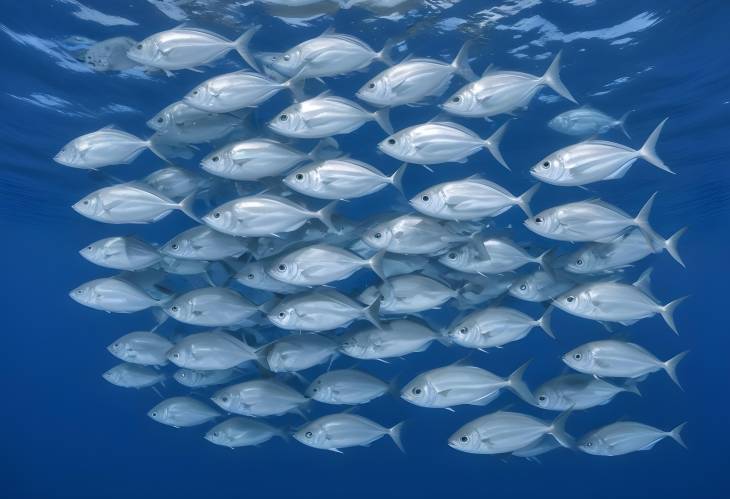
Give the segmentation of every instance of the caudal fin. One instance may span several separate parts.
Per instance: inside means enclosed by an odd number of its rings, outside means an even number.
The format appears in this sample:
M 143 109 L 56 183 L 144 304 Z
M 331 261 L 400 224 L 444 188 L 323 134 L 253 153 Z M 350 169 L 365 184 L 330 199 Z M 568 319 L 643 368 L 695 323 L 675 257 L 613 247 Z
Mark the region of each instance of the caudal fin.
M 552 330 L 550 321 L 554 306 L 550 305 L 546 310 L 540 319 L 536 321 L 536 325 L 542 329 L 547 335 L 553 339 L 557 339 L 556 338 Z
M 548 86 L 561 96 L 577 104 L 576 100 L 565 86 L 560 77 L 560 66 L 562 51 L 560 51 L 556 56 L 546 72 L 542 78 L 543 83 Z
M 642 231 L 650 245 L 654 245 L 654 241 L 659 241 L 663 239 L 654 231 L 649 222 L 649 218 L 654 201 L 657 194 L 656 191 L 647 201 L 634 219 L 634 224 Z
M 509 388 L 524 401 L 532 405 L 535 405 L 534 400 L 534 396 L 523 379 L 524 374 L 531 361 L 528 361 L 520 366 L 520 367 L 511 374 L 507 380 Z
M 675 323 L 673 315 L 677 307 L 685 300 L 690 296 L 684 296 L 669 303 L 661 307 L 660 312 L 663 318 L 667 324 L 677 335 L 679 334 Z
M 676 385 L 682 389 L 682 387 L 678 380 L 677 376 L 676 371 L 678 365 L 689 352 L 690 351 L 684 351 L 663 363 L 664 369 L 669 376 Z
M 367 262 L 369 266 L 373 271 L 382 281 L 386 282 L 386 277 L 385 273 L 383 269 L 383 259 L 387 251 L 385 250 L 381 250 L 371 257 Z
M 158 142 L 155 139 L 156 136 L 154 136 L 147 141 L 147 146 L 151 152 L 157 156 L 165 162 L 169 164 L 173 164 L 165 155 L 158 146 Z
M 380 320 L 379 316 L 380 312 L 380 296 L 376 296 L 375 300 L 368 306 L 363 309 L 363 317 L 367 320 L 377 328 L 379 329 L 383 329 L 383 325 Z
M 520 196 L 516 198 L 515 202 L 522 210 L 526 214 L 528 218 L 532 218 L 532 212 L 529 204 L 535 194 L 540 188 L 541 184 L 536 184 Z
M 304 87 L 306 80 L 302 74 L 303 70 L 281 84 L 288 89 L 292 94 L 294 102 L 300 102 L 308 98 L 304 92 Z
M 403 194 L 402 178 L 405 173 L 408 163 L 403 163 L 397 170 L 394 174 L 389 177 L 390 182 L 397 190 Z
M 402 438 L 402 431 L 406 421 L 402 421 L 394 426 L 388 430 L 388 434 L 390 437 L 401 451 L 401 452 L 405 453 L 405 450 L 403 446 L 401 436 Z
M 669 432 L 668 436 L 675 440 L 678 444 L 682 446 L 683 448 L 688 449 L 688 448 L 683 439 L 681 435 L 681 432 L 687 423 L 686 422 L 679 425 Z
M 672 258 L 685 268 L 686 266 L 681 257 L 678 250 L 678 243 L 680 238 L 686 231 L 688 227 L 683 227 L 672 235 L 666 240 L 664 240 L 662 245 L 672 257 Z
M 262 25 L 255 25 L 242 34 L 239 38 L 235 40 L 234 45 L 235 49 L 248 65 L 258 72 L 261 72 L 255 59 L 248 46 L 252 38 L 260 29 Z
M 468 52 L 473 44 L 471 40 L 464 43 L 451 65 L 454 68 L 455 72 L 468 81 L 476 81 L 479 77 L 474 72 L 470 66 L 469 61 L 469 56 Z
M 626 121 L 629 115 L 630 115 L 635 111 L 633 110 L 629 110 L 620 117 L 617 123 L 618 126 L 627 138 L 631 139 L 631 137 L 625 127 L 626 125 Z
M 509 122 L 506 122 L 495 132 L 488 138 L 484 142 L 484 147 L 488 149 L 495 159 L 506 169 L 511 171 L 511 168 L 507 164 L 502 155 L 499 147 L 503 137 L 506 129 Z
M 561 446 L 569 448 L 574 447 L 574 439 L 566 431 L 565 426 L 568 418 L 574 410 L 571 408 L 561 414 L 554 420 L 547 433 L 551 434 L 558 442 Z
M 184 213 L 198 223 L 203 223 L 194 212 L 193 207 L 196 197 L 197 192 L 193 192 L 183 199 L 178 205 L 178 209 Z
M 337 232 L 337 230 L 333 223 L 332 218 L 335 208 L 337 204 L 337 201 L 333 201 L 315 213 L 316 218 L 318 218 L 329 230 L 333 232 Z
M 384 108 L 377 111 L 372 114 L 373 118 L 378 124 L 388 135 L 392 135 L 394 132 L 390 119 L 389 112 L 390 114 L 390 108 Z
M 389 66 L 395 65 L 395 61 L 392 59 L 391 54 L 392 50 L 397 44 L 393 39 L 387 39 L 381 51 L 377 53 L 377 59 Z
M 340 154 L 338 142 L 335 139 L 328 137 L 319 141 L 315 148 L 308 153 L 308 157 L 313 161 L 318 161 L 327 159 L 338 156 Z
M 656 144 L 660 134 L 668 118 L 665 118 L 654 130 L 647 139 L 643 146 L 638 151 L 640 157 L 656 167 L 673 174 L 675 173 L 660 159 L 656 152 Z

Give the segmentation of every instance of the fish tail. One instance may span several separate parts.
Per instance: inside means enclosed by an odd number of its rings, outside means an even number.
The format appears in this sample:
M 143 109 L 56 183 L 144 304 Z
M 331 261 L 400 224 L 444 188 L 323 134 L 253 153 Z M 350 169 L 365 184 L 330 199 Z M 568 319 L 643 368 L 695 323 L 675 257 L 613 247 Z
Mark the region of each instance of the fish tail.
M 313 150 L 308 153 L 308 157 L 313 161 L 318 161 L 326 158 L 324 152 L 328 147 L 334 150 L 335 154 L 339 154 L 339 144 L 333 137 L 328 137 L 320 140 Z
M 379 316 L 380 312 L 380 296 L 378 295 L 373 302 L 368 306 L 363 309 L 363 314 L 364 318 L 372 324 L 379 329 L 383 329 L 383 325 L 380 320 Z
M 333 232 L 337 232 L 336 228 L 333 223 L 332 218 L 335 209 L 338 201 L 333 201 L 321 209 L 315 212 L 315 217 L 319 219 L 329 230 Z
M 234 48 L 249 66 L 258 72 L 260 72 L 260 70 L 252 53 L 251 53 L 248 45 L 253 37 L 260 29 L 262 25 L 255 25 L 242 34 L 242 35 L 234 41 Z
M 402 194 L 404 193 L 402 183 L 402 179 L 405 173 L 408 163 L 402 163 L 395 173 L 389 177 L 390 183 Z
M 685 268 L 686 266 L 681 257 L 678 250 L 678 243 L 680 238 L 686 231 L 688 227 L 683 227 L 672 235 L 667 240 L 663 241 L 663 246 L 672 257 L 672 258 Z
M 307 97 L 304 91 L 304 87 L 306 79 L 303 75 L 303 69 L 289 79 L 280 84 L 287 88 L 292 94 L 294 102 L 300 102 L 307 99 Z
M 578 103 L 567 88 L 563 83 L 560 77 L 560 63 L 562 55 L 562 51 L 559 51 L 555 58 L 542 78 L 542 82 L 563 97 L 578 105 Z
M 495 159 L 505 168 L 511 172 L 511 168 L 508 166 L 503 157 L 500 150 L 500 144 L 504 135 L 506 129 L 509 122 L 506 122 L 495 132 L 488 138 L 484 142 L 484 147 L 489 150 Z
M 538 183 L 529 189 L 515 200 L 517 204 L 527 216 L 528 218 L 532 218 L 532 213 L 531 209 L 529 205 L 533 197 L 542 185 Z
M 406 421 L 402 421 L 391 428 L 387 432 L 390 437 L 401 451 L 401 452 L 406 453 L 402 443 L 402 431 Z
M 154 154 L 164 161 L 164 162 L 168 164 L 173 164 L 162 152 L 158 147 L 157 140 L 153 137 L 149 139 L 146 143 L 146 147 Z
M 674 440 L 685 449 L 689 449 L 688 448 L 681 435 L 681 432 L 687 423 L 685 422 L 677 426 L 669 432 L 667 436 L 671 437 Z
M 638 380 L 632 379 L 633 380 L 629 380 L 622 386 L 623 390 L 633 394 L 634 394 L 638 396 L 642 396 L 642 394 L 639 389 L 638 386 Z
M 525 372 L 531 361 L 527 361 L 511 374 L 507 380 L 509 388 L 524 401 L 530 404 L 534 405 L 534 396 L 525 382 L 523 378 Z
M 379 278 L 385 283 L 387 275 L 386 277 L 383 267 L 383 259 L 387 251 L 388 250 L 381 250 L 371 257 L 367 262 L 368 265 Z
M 685 300 L 690 296 L 684 296 L 673 301 L 661 307 L 660 312 L 663 318 L 667 324 L 677 335 L 679 334 L 675 323 L 673 315 L 677 307 Z
M 565 427 L 568 418 L 573 411 L 572 407 L 559 415 L 553 422 L 548 431 L 563 447 L 570 448 L 574 448 L 574 438 L 567 433 Z
M 639 156 L 651 164 L 667 172 L 674 174 L 675 172 L 670 169 L 659 157 L 656 152 L 656 144 L 660 134 L 668 118 L 665 118 L 652 132 L 638 152 Z
M 554 308 L 551 304 L 546 310 L 540 318 L 540 319 L 536 321 L 536 325 L 540 327 L 547 335 L 553 339 L 556 339 L 551 327 L 551 316 Z
M 649 223 L 649 218 L 654 201 L 657 194 L 656 191 L 647 201 L 641 209 L 634 220 L 635 225 L 640 229 L 647 239 L 648 243 L 653 247 L 654 242 L 662 239 L 652 228 Z
M 376 58 L 384 63 L 389 66 L 395 65 L 395 61 L 392 59 L 391 54 L 392 49 L 397 45 L 396 41 L 392 39 L 387 39 L 381 51 L 377 53 Z
M 184 198 L 177 206 L 177 208 L 198 223 L 202 223 L 202 222 L 193 211 L 193 206 L 196 199 L 197 192 L 193 192 Z
M 663 367 L 664 369 L 675 384 L 681 389 L 683 389 L 677 377 L 676 370 L 678 365 L 689 352 L 690 351 L 684 351 L 663 363 Z
M 479 78 L 472 69 L 469 63 L 469 50 L 473 45 L 473 41 L 469 40 L 463 44 L 456 57 L 451 65 L 454 69 L 456 73 L 463 77 L 466 81 L 474 81 Z
M 627 138 L 631 139 L 631 137 L 627 130 L 625 129 L 627 119 L 635 110 L 632 109 L 623 114 L 619 119 L 617 125 Z
M 395 132 L 390 121 L 390 108 L 384 108 L 377 111 L 372 114 L 373 118 L 378 124 L 388 135 L 392 135 Z

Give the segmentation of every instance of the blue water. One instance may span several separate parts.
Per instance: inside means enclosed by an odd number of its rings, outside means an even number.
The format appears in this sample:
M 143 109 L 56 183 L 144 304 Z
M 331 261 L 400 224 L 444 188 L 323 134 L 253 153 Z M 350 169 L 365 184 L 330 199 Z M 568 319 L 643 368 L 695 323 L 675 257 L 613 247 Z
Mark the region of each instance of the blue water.
M 388 426 L 406 418 L 405 456 L 386 438 L 367 448 L 348 449 L 341 455 L 278 440 L 233 451 L 207 443 L 202 437 L 207 427 L 172 429 L 150 420 L 145 413 L 160 400 L 152 390 L 123 390 L 104 381 L 100 374 L 118 362 L 104 348 L 121 334 L 154 325 L 151 314 L 111 315 L 81 307 L 66 296 L 78 284 L 113 272 L 95 267 L 78 256 L 78 248 L 103 237 L 133 233 L 160 244 L 191 224 L 179 212 L 152 226 L 107 226 L 79 217 L 69 207 L 86 194 L 105 185 L 103 179 L 53 163 L 51 158 L 66 141 L 111 123 L 140 136 L 150 135 L 144 121 L 207 77 L 243 66 L 233 53 L 202 74 L 181 71 L 173 78 L 137 71 L 96 73 L 74 58 L 73 51 L 88 42 L 122 35 L 138 39 L 179 24 L 145 1 L 4 0 L 0 17 L 1 82 L 0 103 L 0 223 L 2 227 L 3 296 L 0 356 L 2 452 L 0 459 L 0 496 L 5 498 L 398 497 L 655 497 L 659 498 L 728 497 L 728 382 L 727 273 L 730 178 L 726 159 L 730 150 L 730 71 L 727 27 L 730 3 L 677 0 L 629 1 L 587 0 L 429 1 L 409 12 L 381 17 L 360 8 L 308 19 L 274 18 L 258 6 L 189 5 L 191 23 L 233 37 L 251 22 L 265 25 L 252 44 L 256 50 L 281 51 L 330 27 L 361 37 L 378 50 L 387 37 L 405 36 L 408 53 L 451 60 L 463 41 L 474 37 L 480 41 L 473 65 L 479 73 L 488 65 L 541 74 L 557 50 L 564 50 L 563 80 L 581 103 L 588 103 L 614 116 L 636 109 L 628 124 L 633 141 L 614 133 L 608 138 L 638 147 L 661 119 L 671 117 L 659 142 L 659 154 L 678 174 L 673 176 L 639 162 L 623 180 L 598 184 L 588 193 L 576 188 L 543 187 L 533 202 L 535 210 L 596 195 L 635 214 L 652 192 L 659 191 L 652 218 L 653 227 L 665 237 L 686 224 L 690 229 L 679 247 L 688 268 L 682 269 L 665 254 L 655 255 L 628 272 L 628 280 L 648 264 L 654 266 L 654 289 L 660 301 L 693 295 L 677 312 L 678 338 L 656 317 L 629 327 L 629 337 L 665 359 L 687 348 L 692 352 L 678 370 L 684 392 L 659 372 L 642 384 L 643 398 L 621 394 L 609 405 L 573 414 L 567 428 L 575 436 L 618 419 L 638 420 L 667 430 L 686 420 L 686 451 L 668 439 L 650 451 L 606 459 L 563 450 L 542 456 L 541 463 L 459 453 L 446 446 L 446 438 L 461 425 L 485 413 L 507 406 L 546 418 L 555 416 L 529 407 L 508 393 L 486 408 L 462 406 L 455 412 L 422 409 L 385 396 L 358 411 Z M 467 165 L 446 165 L 431 173 L 415 167 L 406 174 L 405 189 L 410 196 L 429 185 L 479 172 L 516 193 L 532 185 L 527 168 L 550 152 L 574 141 L 545 127 L 548 119 L 572 106 L 546 89 L 511 125 L 501 150 L 515 171 L 507 173 L 484 152 L 473 156 Z M 564 370 L 559 355 L 586 341 L 608 336 L 602 325 L 555 312 L 556 342 L 537 332 L 503 349 L 471 356 L 474 363 L 503 375 L 527 359 L 534 359 L 526 378 L 533 387 Z M 359 367 L 387 379 L 397 375 L 404 382 L 423 371 L 464 357 L 466 350 L 434 344 L 429 350 L 392 363 L 364 362 Z M 339 141 L 353 155 L 391 173 L 399 163 L 375 151 L 383 132 L 372 123 Z M 342 205 L 338 212 L 359 220 L 393 203 L 396 192 L 388 189 L 358 202 Z M 110 168 L 114 176 L 137 179 L 162 165 L 146 152 L 131 165 Z M 425 121 L 436 115 L 435 107 L 402 108 L 392 112 L 396 129 Z M 350 96 L 380 67 L 327 82 L 336 94 Z M 287 105 L 290 97 L 281 94 L 260 109 L 259 118 L 266 119 Z M 518 237 L 535 239 L 521 228 L 521 214 L 511 209 L 499 222 L 517 226 Z M 494 124 L 479 120 L 462 121 L 485 137 L 505 118 L 499 116 Z M 371 277 L 362 273 L 345 285 L 360 290 Z M 338 409 L 321 404 L 313 407 L 312 418 Z M 170 379 L 163 395 L 186 393 Z M 294 426 L 301 421 L 287 415 L 274 424 Z M 542 307 L 520 303 L 519 307 L 536 316 Z M 452 312 L 438 312 L 433 317 L 446 323 Z M 341 357 L 334 366 L 347 367 L 354 362 Z M 303 373 L 312 380 L 322 369 Z

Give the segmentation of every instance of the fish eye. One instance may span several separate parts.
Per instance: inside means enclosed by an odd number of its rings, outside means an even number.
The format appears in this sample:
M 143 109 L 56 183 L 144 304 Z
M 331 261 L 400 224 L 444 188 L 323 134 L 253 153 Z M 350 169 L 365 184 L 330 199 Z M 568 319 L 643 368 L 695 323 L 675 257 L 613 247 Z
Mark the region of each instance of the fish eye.
M 223 396 L 221 399 L 224 403 L 228 402 L 229 398 L 227 396 Z
M 88 246 L 87 249 L 87 250 L 91 251 L 93 249 L 92 246 Z
M 217 156 L 214 156 L 210 159 L 214 162 L 218 162 L 220 158 L 216 155 Z
M 525 291 L 527 289 L 527 285 L 523 283 L 523 284 L 520 285 L 519 289 L 523 291 Z
M 180 355 L 179 352 L 175 352 L 173 355 L 173 356 L 175 359 L 179 359 Z
M 542 163 L 542 166 L 544 169 L 548 169 L 550 166 L 550 162 L 548 161 L 546 161 Z
M 313 388 L 313 392 L 317 392 L 318 390 L 318 388 Z
M 538 400 L 541 401 L 545 401 L 546 399 L 547 398 L 543 395 L 542 395 L 538 397 Z
M 304 179 L 304 175 L 301 173 L 297 173 L 295 176 L 296 180 L 300 180 L 300 181 Z
M 373 89 L 374 89 L 376 85 L 374 84 L 376 83 L 371 82 L 370 84 L 369 82 L 368 88 Z
M 305 433 L 305 437 L 307 438 L 311 438 L 313 435 L 314 434 L 310 431 L 309 431 Z
M 284 311 L 278 313 L 278 317 L 282 319 L 285 318 L 286 315 Z
M 179 249 L 179 245 L 177 243 L 173 243 L 171 246 L 171 247 L 173 250 L 177 250 Z
M 535 223 L 540 224 L 544 222 L 542 221 L 544 221 L 542 217 L 536 217 L 535 219 Z
M 465 326 L 459 329 L 459 333 L 464 334 L 466 334 L 468 331 L 468 327 Z
M 585 444 L 587 448 L 588 447 L 592 447 L 592 442 L 588 441 L 590 442 L 588 442 Z
M 182 378 L 185 378 L 186 374 L 186 373 L 183 372 L 178 375 Z M 177 355 L 176 353 L 175 355 Z
M 179 311 L 179 307 L 175 305 L 174 305 L 169 309 L 173 312 L 175 312 Z
M 289 118 L 287 114 L 282 114 L 279 116 L 279 120 L 282 122 L 286 122 L 288 119 Z
M 465 435 L 460 438 L 460 441 L 465 443 L 468 442 L 469 439 L 468 436 Z
M 374 234 L 374 238 L 376 239 L 380 239 L 382 236 L 383 235 L 379 232 L 378 232 Z
M 220 212 L 215 212 L 213 216 L 213 217 L 217 219 L 220 218 L 221 214 Z
M 137 49 L 141 50 L 143 47 L 143 45 L 142 44 L 138 44 L 137 47 Z
M 83 294 L 83 289 L 77 289 L 76 292 L 78 294 Z
M 256 277 L 255 276 L 253 273 L 249 273 L 247 276 L 247 279 L 252 280 Z
M 457 103 L 459 103 L 461 101 L 461 97 L 457 96 L 455 96 L 452 98 L 452 102 Z
M 422 390 L 419 388 L 413 388 L 412 391 L 413 394 L 417 395 L 421 394 Z
M 395 145 L 396 144 L 396 140 L 393 138 L 391 138 L 387 140 L 387 143 L 391 145 Z
M 163 123 L 164 119 L 162 117 L 158 117 L 156 121 L 159 123 Z
M 568 303 L 572 303 L 575 299 L 575 297 L 573 296 L 568 296 L 566 299 L 566 300 Z
M 198 90 L 197 89 L 192 92 L 193 95 L 197 95 L 198 94 Z
M 88 205 L 89 203 L 89 201 L 88 200 L 84 200 L 83 203 L 84 205 Z
M 219 432 L 215 431 L 217 432 L 213 432 L 213 436 L 215 437 L 218 437 L 219 436 Z
M 422 196 L 422 201 L 424 202 L 428 202 L 430 199 L 431 198 L 427 195 L 423 195 L 425 196 Z
M 153 417 L 157 417 L 157 412 L 152 412 L 151 415 Z
M 278 265 L 278 270 L 284 272 L 282 271 L 286 271 L 287 267 L 284 263 Z
M 575 355 L 573 356 L 575 360 L 580 360 L 582 357 L 583 356 L 579 353 L 575 353 L 577 354 L 573 354 Z
M 112 346 L 115 348 L 119 348 L 120 346 L 120 344 L 118 343 L 116 343 Z
M 450 252 L 447 256 L 449 260 L 455 260 L 457 256 L 458 255 L 454 252 Z
M 580 266 L 581 265 L 583 264 L 583 260 L 579 258 L 578 260 L 577 258 L 576 264 Z

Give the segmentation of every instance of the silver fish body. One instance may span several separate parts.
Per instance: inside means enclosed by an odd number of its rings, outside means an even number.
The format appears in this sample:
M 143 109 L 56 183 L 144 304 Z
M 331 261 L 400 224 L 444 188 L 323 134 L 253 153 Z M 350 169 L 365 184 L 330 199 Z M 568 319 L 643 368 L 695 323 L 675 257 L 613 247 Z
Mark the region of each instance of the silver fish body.
M 173 397 L 164 400 L 154 407 L 147 413 L 149 417 L 158 422 L 173 427 L 188 427 L 200 425 L 219 417 L 221 414 L 217 411 L 204 403 L 190 397 Z
M 375 299 L 380 299 L 380 312 L 388 314 L 412 314 L 438 308 L 450 300 L 459 296 L 458 290 L 454 290 L 441 282 L 426 276 L 415 274 L 397 276 L 389 279 L 386 283 L 366 289 L 358 298 L 361 302 L 371 304 Z
M 167 352 L 167 359 L 178 367 L 196 370 L 209 371 L 218 371 L 235 367 L 245 362 L 258 358 L 253 348 L 229 334 L 218 331 L 209 331 L 211 332 L 197 333 L 186 336 Z
M 387 393 L 389 388 L 386 383 L 371 375 L 354 369 L 328 371 L 315 379 L 306 390 L 306 396 L 323 403 L 335 405 L 357 405 L 364 404 Z
M 365 232 L 361 239 L 371 247 L 378 250 L 386 250 L 391 253 L 408 254 L 436 254 L 441 252 L 456 243 L 469 241 L 470 237 L 455 233 L 440 221 L 423 216 L 415 215 L 404 215 L 376 225 Z
M 619 393 L 626 392 L 640 394 L 635 384 L 619 386 L 586 374 L 565 374 L 552 379 L 542 385 L 534 392 L 536 404 L 541 408 L 555 411 L 582 410 L 607 404 Z
M 177 235 L 160 248 L 160 252 L 164 255 L 179 259 L 212 261 L 241 256 L 250 249 L 250 241 L 215 231 L 209 227 L 201 225 L 187 230 Z
M 289 88 L 290 84 L 277 82 L 259 73 L 244 70 L 225 74 L 214 77 L 197 86 L 184 97 L 183 101 L 191 106 L 204 111 L 216 113 L 227 113 L 246 108 L 253 108 L 263 103 L 284 89 Z
M 384 359 L 403 356 L 412 353 L 425 351 L 433 341 L 445 342 L 444 338 L 424 325 L 410 320 L 395 320 L 383 325 L 382 329 L 370 328 L 349 334 L 345 337 L 339 349 L 348 356 L 359 359 Z
M 131 313 L 162 305 L 162 301 L 154 298 L 139 287 L 123 279 L 112 277 L 92 280 L 70 291 L 69 296 L 78 303 L 97 310 L 119 313 Z
M 321 417 L 307 424 L 294 434 L 294 438 L 307 446 L 324 450 L 339 451 L 339 449 L 357 446 L 366 446 L 385 435 L 390 436 L 399 448 L 403 450 L 400 440 L 400 432 L 402 423 L 389 429 L 361 416 L 345 413 L 340 413 Z
M 582 137 L 589 137 L 604 134 L 615 128 L 620 128 L 624 134 L 628 135 L 624 127 L 627 113 L 618 120 L 602 112 L 584 105 L 583 107 L 566 111 L 556 116 L 548 122 L 548 126 L 554 130 L 567 135 Z
M 153 368 L 137 364 L 126 363 L 122 363 L 110 369 L 103 374 L 103 378 L 110 383 L 116 386 L 127 388 L 142 388 L 151 387 L 165 380 L 165 374 Z
M 132 271 L 144 269 L 154 265 L 160 261 L 161 257 L 157 249 L 149 244 L 137 238 L 130 236 L 123 237 L 113 237 L 102 239 L 90 244 L 78 252 L 83 257 L 94 264 L 104 267 L 117 270 Z
M 578 448 L 589 454 L 609 457 L 623 455 L 634 452 L 650 450 L 660 441 L 668 437 L 674 439 L 680 446 L 687 448 L 681 436 L 681 432 L 685 424 L 680 425 L 670 431 L 664 431 L 642 423 L 626 421 L 611 424 L 589 433 L 578 441 Z
M 169 302 L 164 310 L 168 315 L 176 320 L 187 324 L 212 327 L 231 326 L 238 324 L 258 312 L 258 307 L 236 292 L 229 288 L 217 287 L 208 287 L 193 290 L 183 294 Z
M 535 327 L 541 327 L 549 336 L 553 337 L 549 322 L 551 310 L 549 309 L 541 318 L 536 320 L 516 309 L 492 306 L 485 309 L 473 312 L 449 329 L 448 336 L 454 343 L 467 348 L 483 349 L 502 346 L 508 343 L 522 339 Z
M 173 374 L 173 378 L 181 385 L 191 388 L 202 388 L 224 384 L 240 377 L 242 373 L 236 368 L 232 368 L 217 370 L 197 370 L 185 368 L 180 368 Z
M 285 434 L 272 426 L 260 421 L 253 419 L 241 417 L 232 417 L 213 427 L 205 434 L 204 438 L 214 444 L 231 448 L 235 448 L 249 446 L 257 446 L 275 437 L 286 439 Z
M 96 169 L 113 165 L 128 164 L 135 160 L 145 149 L 150 148 L 156 153 L 154 147 L 150 141 L 143 140 L 136 136 L 112 127 L 106 127 L 94 132 L 80 136 L 67 144 L 55 155 L 54 161 L 65 166 L 82 169 Z
M 206 171 L 214 175 L 227 179 L 245 181 L 258 180 L 265 177 L 272 177 L 282 175 L 296 165 L 307 159 L 311 156 L 287 145 L 271 139 L 261 138 L 254 138 L 225 145 L 209 154 L 201 161 L 201 167 Z
M 327 362 L 335 355 L 339 344 L 325 336 L 314 334 L 294 335 L 277 340 L 268 349 L 266 357 L 267 365 L 272 372 L 297 372 Z
M 262 379 L 249 381 L 226 387 L 216 392 L 211 398 L 214 403 L 223 409 L 231 413 L 254 417 L 264 417 L 280 415 L 290 412 L 297 412 L 308 400 L 295 390 L 284 384 L 273 379 Z
M 472 243 L 451 250 L 439 258 L 439 262 L 448 267 L 463 272 L 481 274 L 499 274 L 512 271 L 531 263 L 544 264 L 544 254 L 537 257 L 531 255 L 521 247 L 509 239 L 501 237 L 478 238 Z M 473 246 L 480 243 L 482 248 L 478 249 Z
M 337 329 L 361 318 L 379 325 L 377 314 L 379 302 L 375 303 L 369 307 L 363 306 L 347 296 L 333 289 L 327 288 L 318 288 L 313 291 L 305 292 L 287 297 L 269 311 L 268 316 L 269 320 L 276 326 L 283 329 L 309 331 L 315 332 Z
M 161 336 L 152 332 L 140 331 L 129 333 L 119 338 L 109 345 L 107 349 L 110 353 L 124 362 L 137 364 L 147 366 L 161 366 L 167 364 L 167 353 L 174 347 L 173 343 Z

